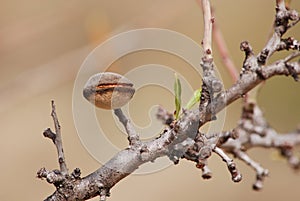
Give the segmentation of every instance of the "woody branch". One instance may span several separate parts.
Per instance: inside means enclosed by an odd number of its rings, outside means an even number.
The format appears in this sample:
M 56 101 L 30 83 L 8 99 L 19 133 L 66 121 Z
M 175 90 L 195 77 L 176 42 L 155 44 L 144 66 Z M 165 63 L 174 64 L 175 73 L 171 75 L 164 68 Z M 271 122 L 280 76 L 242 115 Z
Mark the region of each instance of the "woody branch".
M 222 90 L 222 84 L 216 77 L 214 73 L 215 66 L 213 59 L 211 45 L 211 37 L 213 20 L 208 0 L 201 1 L 203 9 L 205 29 L 203 43 L 205 53 L 200 65 L 204 71 L 201 101 L 197 110 L 185 110 L 178 120 L 174 120 L 166 110 L 161 109 L 158 116 L 167 126 L 158 138 L 145 142 L 140 142 L 138 135 L 124 114 L 120 110 L 114 111 L 124 126 L 128 134 L 129 143 L 132 145 L 118 153 L 106 163 L 98 169 L 85 177 L 81 178 L 79 169 L 75 169 L 70 175 L 62 164 L 60 170 L 47 171 L 44 167 L 38 173 L 38 178 L 44 178 L 56 187 L 56 191 L 45 200 L 86 200 L 99 195 L 101 200 L 105 200 L 109 194 L 109 190 L 121 180 L 130 174 L 143 164 L 167 155 L 176 165 L 182 157 L 196 162 L 198 168 L 202 169 L 204 178 L 211 178 L 211 173 L 207 164 L 212 153 L 218 154 L 227 165 L 233 181 L 238 181 L 242 178 L 233 161 L 226 153 L 232 153 L 252 167 L 257 173 L 257 179 L 254 185 L 256 189 L 261 188 L 263 179 L 268 172 L 246 154 L 247 149 L 258 147 L 273 147 L 279 149 L 281 153 L 289 162 L 293 168 L 299 168 L 299 159 L 293 155 L 293 148 L 300 143 L 299 130 L 283 135 L 278 134 L 275 130 L 269 127 L 261 112 L 255 103 L 247 103 L 243 110 L 241 120 L 237 127 L 231 131 L 226 131 L 210 136 L 200 132 L 200 128 L 206 123 L 215 119 L 216 114 L 230 104 L 241 97 L 262 82 L 276 75 L 291 75 L 296 81 L 300 72 L 300 62 L 291 60 L 299 56 L 299 43 L 294 38 L 282 39 L 283 34 L 300 20 L 296 11 L 286 9 L 282 1 L 277 1 L 275 22 L 273 35 L 263 50 L 256 57 L 248 42 L 243 42 L 240 47 L 246 55 L 239 78 L 233 86 L 226 90 Z M 276 51 L 281 51 L 289 48 L 296 52 L 287 57 L 267 65 L 268 58 Z M 57 117 L 55 114 L 54 125 L 59 129 Z M 55 108 L 52 106 L 52 113 L 56 114 Z

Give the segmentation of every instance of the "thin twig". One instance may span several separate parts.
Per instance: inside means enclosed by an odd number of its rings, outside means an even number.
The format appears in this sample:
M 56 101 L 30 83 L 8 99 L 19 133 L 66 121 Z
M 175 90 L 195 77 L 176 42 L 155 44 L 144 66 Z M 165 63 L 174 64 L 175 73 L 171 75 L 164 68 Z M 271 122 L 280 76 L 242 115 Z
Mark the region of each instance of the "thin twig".
M 204 34 L 202 42 L 202 46 L 204 50 L 204 54 L 201 60 L 200 64 L 203 70 L 203 75 L 200 102 L 199 107 L 199 111 L 209 114 L 209 120 L 216 120 L 215 112 L 215 108 L 212 107 L 208 109 L 206 105 L 213 101 L 215 93 L 219 93 L 223 88 L 223 84 L 216 76 L 214 71 L 215 65 L 213 61 L 212 50 L 212 24 L 214 23 L 214 19 L 211 14 L 211 9 L 209 0 L 202 0 L 201 2 L 203 14 L 204 24 Z M 205 121 L 202 119 L 200 119 L 200 122 Z
M 204 34 L 202 42 L 202 44 L 204 51 L 205 57 L 208 59 L 212 59 L 212 25 L 214 21 L 211 14 L 211 8 L 209 0 L 202 0 L 201 3 L 202 3 L 202 7 L 204 20 Z
M 57 117 L 55 104 L 53 100 L 51 101 L 52 109 L 51 116 L 52 116 L 54 123 L 56 136 L 54 141 L 57 149 L 59 165 L 60 166 L 60 170 L 63 175 L 67 175 L 68 174 L 68 170 L 67 165 L 65 161 L 65 159 L 62 142 L 61 133 L 61 128 Z
M 221 149 L 217 147 L 216 147 L 212 150 L 220 156 L 227 165 L 228 169 L 231 174 L 232 178 L 232 181 L 236 182 L 240 182 L 242 178 L 242 175 L 241 175 L 236 167 L 236 165 L 230 157 L 229 159 L 229 156 Z
M 266 176 L 268 176 L 269 172 L 268 170 L 263 168 L 260 164 L 251 159 L 246 153 L 240 150 L 234 152 L 236 157 L 243 161 L 251 167 L 256 171 L 256 180 L 254 184 L 253 185 L 253 189 L 255 190 L 259 190 L 263 188 L 263 181 Z
M 299 15 L 295 10 L 287 10 L 284 0 L 276 0 L 276 13 L 274 26 L 274 30 L 272 35 L 263 49 L 257 56 L 257 60 L 260 65 L 265 65 L 268 59 L 274 52 L 278 50 L 279 45 L 281 41 L 281 37 L 285 34 L 287 30 L 296 25 L 299 21 L 300 20 Z
M 284 61 L 287 62 L 291 61 L 291 60 L 300 56 L 300 52 L 294 52 L 292 53 L 285 58 Z
M 238 78 L 238 73 L 237 69 L 235 65 L 229 56 L 229 52 L 225 41 L 223 37 L 223 35 L 218 25 L 214 19 L 213 17 L 212 18 L 213 21 L 212 26 L 212 33 L 214 41 L 216 44 L 219 52 L 221 56 L 221 58 L 233 81 L 234 83 Z M 196 0 L 196 1 L 203 11 L 202 2 L 201 0 Z M 211 16 L 212 16 L 215 16 L 213 11 L 215 10 L 211 9 Z
M 125 129 L 128 136 L 129 143 L 131 146 L 136 144 L 140 142 L 139 136 L 135 130 L 129 119 L 124 115 L 123 111 L 119 108 L 114 110 L 114 114 L 118 117 L 119 120 L 123 125 Z

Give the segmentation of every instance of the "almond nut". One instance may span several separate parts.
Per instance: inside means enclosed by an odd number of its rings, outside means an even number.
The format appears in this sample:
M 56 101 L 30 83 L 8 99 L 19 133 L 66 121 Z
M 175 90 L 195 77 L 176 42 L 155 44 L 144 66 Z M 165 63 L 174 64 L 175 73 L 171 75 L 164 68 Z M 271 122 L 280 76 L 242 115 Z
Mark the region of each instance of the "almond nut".
M 133 96 L 135 92 L 133 85 L 130 80 L 119 74 L 110 72 L 99 73 L 91 76 L 85 85 L 83 91 L 83 95 L 86 99 L 97 107 L 104 109 L 116 109 L 121 107 L 128 103 Z

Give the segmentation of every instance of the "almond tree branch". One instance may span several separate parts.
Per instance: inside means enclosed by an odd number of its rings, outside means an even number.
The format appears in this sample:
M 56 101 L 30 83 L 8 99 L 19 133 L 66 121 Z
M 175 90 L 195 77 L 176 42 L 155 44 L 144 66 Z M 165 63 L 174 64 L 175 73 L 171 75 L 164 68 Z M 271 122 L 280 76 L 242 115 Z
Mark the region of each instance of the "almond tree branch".
M 109 190 L 122 179 L 129 175 L 141 165 L 149 161 L 153 161 L 157 158 L 171 154 L 170 150 L 179 153 L 180 158 L 193 143 L 192 140 L 184 144 L 188 138 L 193 139 L 195 138 L 199 125 L 199 121 L 200 116 L 206 117 L 207 115 L 199 112 L 199 110 L 195 110 L 184 114 L 173 127 L 166 128 L 159 138 L 155 139 L 137 147 L 124 149 L 118 153 L 110 160 L 96 171 L 83 178 L 71 176 L 72 177 L 61 177 L 60 171 L 48 171 L 43 168 L 38 172 L 38 177 L 43 178 L 47 178 L 48 183 L 52 183 L 57 187 L 57 191 L 45 200 L 86 200 L 106 192 L 106 196 L 109 196 Z M 242 96 L 239 95 L 247 92 L 262 81 L 255 73 L 251 73 L 241 81 L 226 91 L 221 93 L 211 104 L 215 104 L 215 106 L 219 111 L 235 100 Z M 268 66 L 264 69 L 267 79 L 275 75 L 290 75 L 283 60 L 281 62 Z M 296 62 L 294 70 L 300 75 L 300 64 Z M 257 141 L 254 147 L 263 145 L 263 138 L 262 141 Z M 296 136 L 292 135 L 288 137 L 289 141 L 293 141 Z M 225 99 L 222 94 L 224 93 L 230 98 Z M 224 145 L 221 146 L 226 150 L 225 148 L 231 144 Z M 52 180 L 50 179 L 58 177 L 59 179 Z M 300 141 L 295 141 L 298 145 Z M 206 122 L 202 122 L 200 125 L 202 125 Z M 203 169 L 207 171 L 207 167 Z M 68 198 L 64 196 L 68 194 Z M 219 104 L 220 101 L 224 104 Z M 208 143 L 207 146 L 212 144 Z M 183 146 L 177 146 L 182 145 L 183 142 Z
M 226 151 L 226 152 L 231 153 L 254 169 L 256 172 L 256 181 L 253 185 L 253 189 L 260 190 L 263 186 L 263 179 L 267 176 L 269 171 L 250 158 L 246 153 L 246 151 L 252 148 L 259 147 L 270 148 L 274 148 L 279 150 L 282 156 L 286 158 L 293 169 L 300 169 L 300 159 L 293 154 L 293 150 L 296 146 L 300 144 L 300 130 L 298 129 L 293 132 L 285 134 L 277 133 L 274 129 L 270 127 L 268 123 L 265 119 L 262 112 L 255 102 L 249 102 L 244 105 L 242 113 L 241 119 L 238 126 L 234 129 L 235 135 L 239 136 L 235 140 L 228 138 L 227 142 L 223 140 L 217 145 L 220 147 Z
M 167 126 L 158 138 L 146 142 L 138 143 L 123 150 L 118 153 L 100 168 L 87 176 L 80 178 L 80 169 L 75 169 L 72 174 L 68 176 L 66 166 L 60 164 L 60 170 L 47 171 L 44 167 L 38 171 L 38 178 L 45 178 L 56 187 L 56 191 L 46 199 L 52 201 L 86 200 L 99 195 L 101 200 L 105 200 L 111 188 L 143 164 L 167 155 L 176 165 L 181 157 L 196 162 L 196 166 L 202 170 L 204 179 L 211 177 L 211 173 L 207 166 L 208 160 L 213 152 L 219 155 L 226 163 L 234 181 L 239 181 L 241 177 L 235 165 L 226 153 L 231 153 L 247 163 L 257 172 L 256 188 L 260 188 L 267 172 L 254 161 L 245 154 L 248 149 L 258 147 L 274 147 L 279 149 L 281 153 L 289 162 L 293 168 L 299 168 L 300 160 L 293 155 L 293 148 L 300 143 L 299 130 L 285 135 L 280 135 L 266 123 L 259 108 L 249 103 L 244 105 L 241 121 L 235 130 L 210 136 L 200 133 L 199 128 L 209 121 L 213 120 L 216 114 L 230 104 L 241 97 L 262 82 L 276 75 L 290 75 L 295 79 L 300 73 L 300 61 L 291 62 L 291 58 L 298 57 L 298 53 L 293 54 L 272 64 L 266 64 L 266 60 L 275 51 L 280 49 L 283 41 L 281 38 L 285 31 L 296 24 L 288 21 L 298 22 L 299 17 L 295 17 L 294 13 L 282 6 L 282 1 L 277 1 L 277 8 L 275 32 L 273 36 L 259 55 L 255 56 L 251 47 L 248 42 L 242 43 L 242 49 L 246 55 L 242 71 L 239 78 L 234 85 L 225 91 L 221 91 L 223 85 L 214 74 L 214 66 L 211 48 L 211 26 L 212 22 L 209 0 L 202 0 L 205 25 L 203 44 L 205 51 L 201 65 L 204 73 L 202 89 L 201 102 L 197 110 L 185 110 L 178 120 L 171 119 L 167 111 L 161 110 L 159 116 Z M 130 143 L 138 139 L 133 128 L 121 110 L 116 110 L 115 113 L 125 128 L 130 138 Z M 51 138 L 57 147 L 56 136 L 60 131 L 54 105 L 52 102 L 53 119 L 56 127 L 56 135 L 50 129 L 45 136 Z M 61 159 L 62 149 L 62 144 L 58 154 Z M 62 164 L 66 163 L 63 156 Z M 61 138 L 57 143 L 61 143 Z
M 84 200 L 90 197 L 86 197 L 88 196 L 94 197 L 104 191 L 100 189 L 104 189 L 108 196 L 109 189 L 115 185 L 119 181 L 130 174 L 142 164 L 148 161 L 167 154 L 166 146 L 170 145 L 170 142 L 174 142 L 175 136 L 174 129 L 167 129 L 163 135 L 158 139 L 154 141 L 147 143 L 147 149 L 141 152 L 142 149 L 127 149 L 120 152 L 113 158 L 102 167 L 90 175 L 82 179 L 78 179 L 73 189 L 76 193 L 71 194 L 76 195 L 76 199 L 80 200 Z M 189 126 L 192 121 L 195 126 L 197 117 L 197 113 L 191 114 L 185 120 L 183 119 L 181 123 L 182 126 L 186 125 L 185 130 L 182 129 L 181 136 L 184 141 L 183 134 L 193 133 L 196 129 Z M 289 74 L 284 65 L 281 65 L 268 71 L 270 75 L 281 74 Z M 71 197 L 67 199 L 61 196 L 57 190 L 48 200 L 72 200 Z M 42 170 L 43 174 L 40 173 L 41 177 L 47 178 L 48 182 L 50 181 L 51 175 L 56 173 L 51 172 L 43 171 Z M 142 160 L 142 153 L 147 152 L 148 157 L 147 160 Z M 67 185 L 66 181 L 61 182 L 62 179 L 57 179 L 56 182 L 58 182 L 63 186 Z M 298 63 L 297 71 L 300 75 L 300 68 Z M 77 196 L 82 194 L 82 197 Z M 234 89 L 233 87 L 229 92 Z M 280 69 L 279 67 L 283 68 L 285 69 Z M 256 145 L 261 145 L 262 143 Z

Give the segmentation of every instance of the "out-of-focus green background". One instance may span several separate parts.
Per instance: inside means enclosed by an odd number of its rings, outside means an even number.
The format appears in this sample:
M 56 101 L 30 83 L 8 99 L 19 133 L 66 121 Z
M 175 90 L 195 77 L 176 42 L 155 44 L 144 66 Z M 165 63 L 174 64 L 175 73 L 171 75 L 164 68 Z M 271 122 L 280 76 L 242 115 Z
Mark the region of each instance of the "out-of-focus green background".
M 200 44 L 202 36 L 202 17 L 200 8 L 194 0 L 185 1 L 179 0 L 150 1 L 128 0 L 119 1 L 89 0 L 76 0 L 70 1 L 48 0 L 41 1 L 35 0 L 20 1 L 14 0 L 1 1 L 0 12 L 0 124 L 1 132 L 0 153 L 1 157 L 0 174 L 0 199 L 13 201 L 18 200 L 42 200 L 55 190 L 52 186 L 36 178 L 36 171 L 42 167 L 53 169 L 58 168 L 55 148 L 50 141 L 42 137 L 43 130 L 53 124 L 50 115 L 50 100 L 55 99 L 62 129 L 64 148 L 69 168 L 80 167 L 84 176 L 98 168 L 100 164 L 90 156 L 81 143 L 74 127 L 72 112 L 72 93 L 75 77 L 84 59 L 90 51 L 106 39 L 116 34 L 133 29 L 153 27 L 170 29 L 186 35 Z M 193 163 L 183 161 L 178 165 L 153 174 L 129 176 L 112 189 L 110 200 L 142 200 L 146 201 L 179 200 L 253 200 L 260 201 L 299 200 L 300 174 L 292 171 L 285 162 L 275 157 L 273 150 L 256 149 L 250 151 L 250 155 L 270 171 L 270 177 L 266 179 L 264 191 L 258 192 L 252 191 L 251 186 L 256 174 L 243 163 L 237 162 L 244 178 L 240 184 L 232 183 L 224 163 L 214 155 L 209 163 L 214 178 L 208 181 L 201 180 L 201 172 L 195 168 Z M 228 1 L 212 1 L 216 15 L 216 20 L 222 30 L 232 57 L 239 69 L 244 58 L 238 46 L 242 40 L 248 40 L 257 52 L 263 47 L 271 30 L 275 8 L 275 0 Z M 289 77 L 277 77 L 267 81 L 259 97 L 259 103 L 263 109 L 271 125 L 281 132 L 286 132 L 295 128 L 300 121 L 299 96 L 300 86 Z M 240 114 L 240 103 L 238 102 L 228 108 L 224 130 L 235 126 Z M 216 51 L 215 59 L 227 88 L 231 85 L 230 77 L 221 64 Z M 136 58 L 120 61 L 114 70 L 122 73 L 122 65 L 126 66 L 132 62 L 143 63 L 143 56 L 136 56 Z M 300 38 L 300 25 L 286 34 Z M 291 2 L 293 8 L 300 10 L 300 2 L 295 0 Z M 146 119 L 146 112 L 136 119 Z M 169 109 L 173 107 L 173 101 L 165 106 Z M 153 89 L 150 97 L 158 98 Z M 170 65 L 181 65 L 174 60 Z M 164 56 L 158 60 L 164 63 Z

